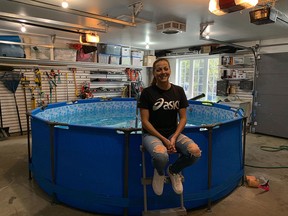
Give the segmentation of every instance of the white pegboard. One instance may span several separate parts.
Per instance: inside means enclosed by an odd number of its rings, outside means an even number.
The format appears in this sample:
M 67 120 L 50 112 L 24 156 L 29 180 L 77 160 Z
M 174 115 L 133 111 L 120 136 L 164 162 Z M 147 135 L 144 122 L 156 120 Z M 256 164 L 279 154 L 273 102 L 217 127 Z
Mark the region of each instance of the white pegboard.
M 41 70 L 42 84 L 42 97 L 40 98 L 40 88 L 35 88 L 34 94 L 36 101 L 36 105 L 40 106 L 42 100 L 45 104 L 65 101 L 69 101 L 78 99 L 75 92 L 75 84 L 73 75 L 71 70 L 64 68 L 52 66 L 50 67 L 37 67 Z M 27 104 L 27 111 L 31 111 L 33 106 L 32 105 L 32 96 L 31 87 L 35 87 L 38 86 L 35 83 L 35 78 L 34 67 L 29 68 L 20 68 L 12 70 L 22 73 L 26 76 L 26 80 L 30 82 L 29 87 L 25 87 L 26 95 L 26 102 L 25 99 L 24 90 L 20 82 L 15 93 L 21 121 L 22 132 L 27 130 L 26 107 Z M 17 113 L 16 106 L 13 95 L 4 85 L 2 81 L 0 81 L 0 95 L 1 101 L 2 115 L 3 127 L 10 127 L 9 132 L 12 133 L 19 132 L 21 131 Z M 76 81 L 78 96 L 80 93 L 81 87 L 83 82 L 91 80 L 89 76 L 90 71 L 80 70 L 76 70 Z M 58 73 L 59 69 L 59 77 L 56 77 L 55 81 L 58 87 L 53 87 L 52 94 L 52 102 L 50 99 L 50 94 L 49 79 L 46 74 L 46 72 L 50 72 L 51 68 Z

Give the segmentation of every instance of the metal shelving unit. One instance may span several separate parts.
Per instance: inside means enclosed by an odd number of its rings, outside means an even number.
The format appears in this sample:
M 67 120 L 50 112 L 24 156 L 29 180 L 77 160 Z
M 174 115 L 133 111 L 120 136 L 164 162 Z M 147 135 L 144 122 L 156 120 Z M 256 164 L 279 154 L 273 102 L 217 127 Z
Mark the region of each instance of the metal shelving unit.
M 128 91 L 128 85 L 129 85 L 127 73 L 126 75 L 125 70 L 126 68 L 118 68 L 113 70 L 109 69 L 100 69 L 96 71 L 90 71 L 90 87 L 93 93 L 94 97 L 118 97 L 125 96 L 125 91 Z

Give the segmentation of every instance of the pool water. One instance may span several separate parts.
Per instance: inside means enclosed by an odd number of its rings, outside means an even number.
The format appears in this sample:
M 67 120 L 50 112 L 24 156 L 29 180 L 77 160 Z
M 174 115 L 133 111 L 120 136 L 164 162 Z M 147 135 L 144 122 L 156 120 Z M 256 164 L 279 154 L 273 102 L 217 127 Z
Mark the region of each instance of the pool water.
M 117 106 L 117 102 L 103 102 L 88 104 L 78 104 L 65 107 L 59 107 L 52 109 L 46 109 L 44 112 L 40 112 L 36 115 L 51 122 L 56 122 L 74 125 L 97 127 L 120 128 L 140 128 L 141 126 L 140 111 L 137 118 L 136 111 L 136 102 L 131 101 L 126 104 L 120 103 Z M 204 109 L 201 108 L 201 104 L 190 104 L 187 110 L 187 122 L 186 126 L 199 126 L 213 124 L 220 122 L 224 122 L 235 118 L 234 114 L 228 110 L 224 110 L 217 107 L 211 107 L 209 106 Z
M 137 120 L 136 115 L 127 115 L 121 116 L 120 117 L 118 113 L 114 114 L 104 115 L 99 116 L 91 114 L 92 115 L 83 114 L 79 114 L 57 118 L 58 119 L 53 119 L 54 121 L 64 123 L 75 125 L 87 126 L 100 127 L 104 127 L 125 128 L 141 128 L 142 123 L 141 125 L 140 115 L 138 118 L 138 122 L 136 122 Z M 212 122 L 210 117 L 210 119 L 204 119 L 200 117 L 195 117 L 187 119 L 187 123 L 186 126 L 193 126 L 214 123 Z
M 100 127 L 121 127 L 125 128 L 136 127 L 136 117 L 134 116 L 125 116 L 127 117 L 119 116 L 113 116 L 109 115 L 111 116 L 85 116 L 74 118 L 69 119 L 69 121 L 64 123 L 79 125 L 82 125 Z M 138 127 L 140 127 L 139 125 L 138 123 Z

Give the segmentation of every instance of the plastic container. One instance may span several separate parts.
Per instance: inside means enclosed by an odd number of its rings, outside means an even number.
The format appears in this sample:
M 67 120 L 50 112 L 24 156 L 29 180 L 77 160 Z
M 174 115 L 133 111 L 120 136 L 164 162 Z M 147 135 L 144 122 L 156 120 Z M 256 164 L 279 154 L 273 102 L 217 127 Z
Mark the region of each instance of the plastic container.
M 99 43 L 97 46 L 97 49 L 98 53 L 112 55 L 119 55 L 120 57 L 121 53 L 121 47 L 120 45 L 104 44 Z

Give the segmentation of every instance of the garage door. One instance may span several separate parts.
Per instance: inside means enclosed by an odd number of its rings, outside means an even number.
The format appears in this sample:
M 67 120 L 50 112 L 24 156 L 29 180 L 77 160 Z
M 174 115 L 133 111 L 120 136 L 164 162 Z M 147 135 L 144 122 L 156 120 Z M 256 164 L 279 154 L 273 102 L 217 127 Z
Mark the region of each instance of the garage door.
M 276 136 L 288 138 L 288 53 L 278 53 L 276 54 L 267 54 L 261 55 L 258 65 L 258 70 L 259 74 L 255 79 L 255 89 L 254 112 L 254 129 L 256 133 L 261 133 Z

